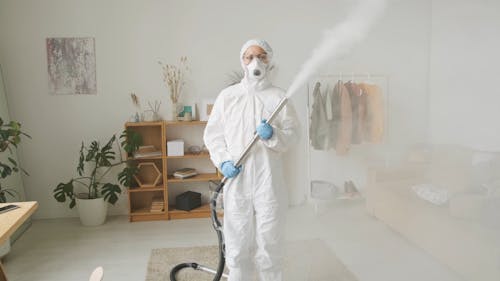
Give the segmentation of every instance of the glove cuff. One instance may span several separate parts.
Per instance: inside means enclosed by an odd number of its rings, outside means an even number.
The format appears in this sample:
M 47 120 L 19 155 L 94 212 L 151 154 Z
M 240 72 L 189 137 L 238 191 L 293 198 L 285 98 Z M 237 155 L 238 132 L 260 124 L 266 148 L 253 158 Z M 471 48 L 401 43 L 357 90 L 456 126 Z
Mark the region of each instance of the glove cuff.
M 225 160 L 227 161 L 223 161 L 220 165 L 220 169 L 222 170 L 224 165 L 229 162 L 233 162 L 230 160 Z

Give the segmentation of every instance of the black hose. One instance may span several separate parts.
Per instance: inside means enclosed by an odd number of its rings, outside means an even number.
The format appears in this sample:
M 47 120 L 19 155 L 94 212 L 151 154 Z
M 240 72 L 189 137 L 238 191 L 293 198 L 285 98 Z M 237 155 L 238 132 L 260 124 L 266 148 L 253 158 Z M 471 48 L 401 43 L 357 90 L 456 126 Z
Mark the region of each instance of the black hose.
M 217 187 L 211 199 L 210 204 L 210 209 L 211 215 L 212 225 L 217 234 L 219 246 L 219 261 L 215 276 L 213 281 L 220 281 L 225 267 L 225 247 L 224 238 L 222 230 L 222 225 L 217 216 L 217 212 L 216 210 L 218 197 L 224 185 L 224 181 L 222 181 Z M 170 281 L 177 281 L 176 276 L 179 271 L 185 268 L 192 268 L 198 270 L 200 265 L 196 263 L 181 263 L 172 268 L 170 275 Z
M 196 269 L 198 268 L 198 264 L 196 263 L 182 263 L 177 265 L 171 270 L 170 275 L 170 280 L 176 281 L 176 276 L 177 272 L 181 270 L 182 269 L 191 267 L 190 268 Z
M 211 199 L 210 206 L 211 213 L 212 225 L 217 234 L 219 247 L 219 261 L 216 274 L 213 281 L 218 281 L 221 279 L 225 266 L 225 247 L 224 238 L 222 230 L 222 225 L 218 219 L 216 210 L 217 202 L 218 197 L 224 185 L 224 180 L 217 187 Z

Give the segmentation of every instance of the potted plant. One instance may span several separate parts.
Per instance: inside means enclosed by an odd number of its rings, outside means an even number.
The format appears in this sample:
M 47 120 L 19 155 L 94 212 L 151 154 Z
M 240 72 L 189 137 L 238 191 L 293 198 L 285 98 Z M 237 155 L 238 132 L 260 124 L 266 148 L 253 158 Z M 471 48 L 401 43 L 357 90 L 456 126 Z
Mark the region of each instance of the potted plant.
M 54 198 L 61 203 L 69 201 L 69 208 L 77 207 L 81 223 L 86 226 L 94 226 L 104 224 L 107 213 L 107 203 L 115 204 L 122 190 L 119 184 L 112 180 L 111 181 L 105 177 L 109 172 L 118 167 L 124 167 L 118 174 L 118 182 L 124 186 L 130 186 L 134 176 L 138 171 L 137 167 L 133 162 L 123 158 L 117 138 L 114 134 L 103 147 L 98 141 L 92 141 L 90 145 L 86 146 L 83 142 L 80 148 L 78 165 L 76 169 L 79 176 L 70 179 L 68 182 L 60 182 L 53 191 Z M 123 141 L 121 143 L 125 151 L 129 154 L 135 152 L 142 142 L 140 135 L 132 131 L 125 130 L 120 137 Z M 115 143 L 119 151 L 119 158 L 117 159 L 114 149 Z
M 13 152 L 12 146 L 16 149 L 21 140 L 21 135 L 31 138 L 30 136 L 21 131 L 21 124 L 15 121 L 12 121 L 6 124 L 2 118 L 0 119 L 0 155 L 2 155 L 7 149 L 12 156 Z M 2 180 L 14 173 L 21 171 L 25 174 L 28 175 L 26 171 L 18 166 L 18 164 L 12 157 L 8 156 L 7 158 L 7 162 L 0 160 L 0 179 Z M 17 192 L 13 189 L 3 187 L 1 180 L 0 182 L 0 203 L 6 203 L 8 198 L 9 197 L 13 198 L 17 198 Z
M 5 187 L 2 183 L 3 180 L 11 175 L 20 171 L 27 175 L 29 174 L 20 167 L 15 159 L 8 155 L 6 161 L 4 155 L 7 150 L 10 155 L 14 153 L 12 148 L 16 148 L 21 141 L 21 135 L 31 138 L 30 136 L 21 131 L 21 124 L 14 121 L 7 123 L 0 117 L 0 156 L 3 156 L 0 160 L 0 203 L 6 203 L 9 198 L 20 200 L 15 189 Z M 10 240 L 7 240 L 5 243 L 0 245 L 0 257 L 6 254 L 10 251 Z

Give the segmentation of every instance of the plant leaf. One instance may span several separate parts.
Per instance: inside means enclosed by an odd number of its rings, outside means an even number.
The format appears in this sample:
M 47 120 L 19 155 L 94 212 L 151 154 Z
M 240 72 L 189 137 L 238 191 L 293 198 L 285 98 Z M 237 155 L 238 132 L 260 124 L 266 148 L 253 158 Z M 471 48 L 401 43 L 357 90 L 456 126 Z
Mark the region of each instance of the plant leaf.
M 72 208 L 74 207 L 76 203 L 74 194 L 74 190 L 73 179 L 72 179 L 67 183 L 59 183 L 53 192 L 54 192 L 54 197 L 57 201 L 62 203 L 66 201 L 66 199 L 71 199 L 70 206 L 68 207 Z
M 115 152 L 111 149 L 113 148 L 112 146 L 117 136 L 113 135 L 106 145 L 102 147 L 101 151 L 100 149 L 99 158 L 98 156 L 99 161 L 98 165 L 100 166 L 104 166 L 108 167 L 112 165 L 110 161 L 115 159 Z
M 19 122 L 11 121 L 9 124 L 9 125 L 13 130 L 18 131 L 20 130 L 20 126 L 21 126 Z
M 66 197 L 64 191 L 64 183 L 59 183 L 55 189 L 53 190 L 54 194 L 54 198 L 59 202 L 64 202 L 66 201 Z
M 15 190 L 11 189 L 5 189 L 1 191 L 6 192 L 4 193 L 8 194 L 13 198 L 15 199 L 19 195 Z
M 77 199 L 73 198 L 70 203 L 70 206 L 69 204 L 70 209 L 74 208 L 76 204 L 76 200 Z
M 1 178 L 5 178 L 10 175 L 12 174 L 12 168 L 9 166 L 1 162 L 0 163 L 0 176 Z
M 79 162 L 77 167 L 77 171 L 80 176 L 82 176 L 84 171 L 84 164 L 85 160 L 84 153 L 84 144 L 83 141 L 80 150 Z
M 131 163 L 129 163 L 118 175 L 118 179 L 120 183 L 121 184 L 126 187 L 130 187 L 131 186 L 134 179 L 133 176 L 137 174 L 139 170 L 135 164 Z
M 25 169 L 21 168 L 21 171 L 27 176 L 29 176 L 29 174 Z
M 143 142 L 142 137 L 139 133 L 129 129 L 125 129 L 122 133 L 120 137 L 122 140 L 121 144 L 123 149 L 129 154 L 129 156 L 136 152 L 137 151 L 139 147 Z
M 114 205 L 117 201 L 118 199 L 118 195 L 121 194 L 121 190 L 119 186 L 115 184 L 107 183 L 103 185 L 102 189 L 102 193 L 104 196 L 104 200 Z
M 13 159 L 14 158 L 8 157 L 8 159 L 12 164 L 12 165 L 16 167 L 17 166 L 17 162 Z
M 99 145 L 97 141 L 93 141 L 91 144 L 90 149 L 89 149 L 85 159 L 86 161 L 90 161 L 95 160 L 96 155 L 99 150 Z

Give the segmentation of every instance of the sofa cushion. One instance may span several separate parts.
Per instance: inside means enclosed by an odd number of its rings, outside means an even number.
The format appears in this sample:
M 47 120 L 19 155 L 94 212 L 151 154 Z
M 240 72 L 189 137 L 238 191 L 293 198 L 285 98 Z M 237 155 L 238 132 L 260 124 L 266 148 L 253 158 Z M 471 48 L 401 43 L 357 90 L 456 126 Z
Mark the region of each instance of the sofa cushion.
M 411 187 L 413 191 L 418 197 L 435 205 L 443 205 L 448 202 L 449 198 L 448 190 L 445 188 L 438 187 L 433 184 L 425 183 L 423 184 L 418 184 Z

